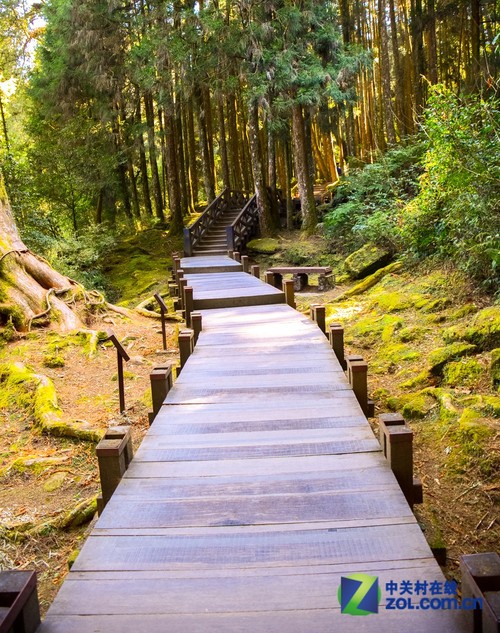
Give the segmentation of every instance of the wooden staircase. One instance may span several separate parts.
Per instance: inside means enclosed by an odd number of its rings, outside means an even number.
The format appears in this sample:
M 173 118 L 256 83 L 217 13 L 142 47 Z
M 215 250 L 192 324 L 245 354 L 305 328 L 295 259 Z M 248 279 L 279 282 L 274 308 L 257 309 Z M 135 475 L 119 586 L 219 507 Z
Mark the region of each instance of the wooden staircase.
M 255 195 L 244 192 L 225 189 L 215 200 L 211 202 L 199 218 L 189 226 L 184 229 L 184 253 L 186 257 L 197 257 L 226 255 L 229 250 L 241 250 L 256 231 L 258 227 L 258 209 Z

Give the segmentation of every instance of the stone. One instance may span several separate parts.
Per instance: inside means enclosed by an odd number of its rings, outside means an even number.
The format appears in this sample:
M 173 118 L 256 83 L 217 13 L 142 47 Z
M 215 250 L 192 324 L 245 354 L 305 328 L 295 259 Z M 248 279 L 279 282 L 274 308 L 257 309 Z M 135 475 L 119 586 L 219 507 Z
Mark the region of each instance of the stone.
M 358 250 L 348 256 L 344 262 L 344 266 L 351 278 L 360 279 L 372 274 L 389 263 L 392 258 L 392 253 L 388 250 L 371 243 L 368 243 Z
M 500 348 L 492 350 L 491 355 L 490 373 L 493 386 L 500 389 Z
M 59 471 L 50 476 L 44 484 L 43 486 L 44 490 L 48 492 L 52 492 L 60 488 L 63 484 L 69 473 L 65 471 Z
M 472 319 L 468 327 L 456 326 L 447 329 L 444 334 L 445 341 L 448 342 L 462 340 L 474 344 L 481 351 L 491 350 L 500 347 L 500 306 L 490 306 L 477 313 Z

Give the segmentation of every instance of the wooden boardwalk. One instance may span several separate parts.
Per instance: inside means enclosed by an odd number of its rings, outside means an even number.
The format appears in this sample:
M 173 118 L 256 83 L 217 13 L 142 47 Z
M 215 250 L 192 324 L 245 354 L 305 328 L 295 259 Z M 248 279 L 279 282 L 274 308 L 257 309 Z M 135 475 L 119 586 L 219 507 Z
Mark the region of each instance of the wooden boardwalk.
M 384 610 L 386 582 L 443 581 L 443 576 L 330 347 L 316 325 L 284 303 L 205 310 L 199 341 L 116 491 L 90 535 L 42 625 L 40 633 L 357 633 L 368 632 L 457 633 L 463 630 L 459 612 L 424 610 Z M 358 617 L 341 613 L 337 595 L 341 576 L 362 573 L 378 576 L 383 598 L 379 613 Z M 237 272 L 195 274 L 195 295 L 233 293 Z

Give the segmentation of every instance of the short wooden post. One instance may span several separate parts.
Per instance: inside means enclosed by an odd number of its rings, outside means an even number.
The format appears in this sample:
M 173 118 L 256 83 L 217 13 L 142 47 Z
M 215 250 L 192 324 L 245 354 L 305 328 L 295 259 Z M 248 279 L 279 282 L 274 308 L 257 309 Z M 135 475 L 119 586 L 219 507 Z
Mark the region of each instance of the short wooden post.
M 462 556 L 460 565 L 462 582 L 462 610 L 467 623 L 467 630 L 471 633 L 500 633 L 500 557 L 498 553 L 491 552 L 466 555 Z
M 131 441 L 131 435 L 129 427 L 122 427 L 124 433 L 112 431 L 114 429 L 109 429 L 104 437 L 99 443 L 96 448 L 96 453 L 98 460 L 102 495 L 98 499 L 98 509 L 100 514 L 113 494 L 128 466 L 131 449 L 129 445 Z
M 191 315 L 194 309 L 193 287 L 189 286 L 184 286 L 184 299 L 185 319 L 186 325 L 191 328 Z
M 248 273 L 249 273 L 249 257 L 246 255 L 242 255 L 241 257 L 241 261 L 243 269 L 243 272 Z
M 6 570 L 0 572 L 0 633 L 36 633 L 40 624 L 40 613 L 37 589 L 37 581 L 36 572 L 21 570 Z
M 118 426 L 110 427 L 106 430 L 104 438 L 107 439 L 113 440 L 126 438 L 126 443 L 124 448 L 125 462 L 125 469 L 127 469 L 133 458 L 133 450 L 131 430 L 129 426 L 121 425 Z
M 251 268 L 251 274 L 255 277 L 260 279 L 260 266 L 258 265 L 253 265 Z
M 185 304 L 184 289 L 187 287 L 188 281 L 186 278 L 182 277 L 179 281 L 179 296 L 181 307 L 181 309 L 185 310 Z
M 326 309 L 324 305 L 318 304 L 313 304 L 310 308 L 311 315 L 311 319 L 316 323 L 321 331 L 327 336 L 326 329 Z
M 191 326 L 193 330 L 194 336 L 194 346 L 196 346 L 198 339 L 199 335 L 202 330 L 202 314 L 198 312 L 192 312 L 191 315 Z
M 180 257 L 173 257 L 173 276 L 175 281 L 179 280 L 178 279 L 178 272 L 181 268 L 181 261 Z
M 347 367 L 344 350 L 344 329 L 342 325 L 338 323 L 329 323 L 329 338 L 330 344 L 343 370 L 345 371 Z
M 227 253 L 228 257 L 232 259 L 234 259 L 234 251 L 232 250 L 228 250 Z
M 179 373 L 183 368 L 189 357 L 193 351 L 194 347 L 194 331 L 189 329 L 179 331 L 178 342 L 180 357 L 180 366 Z
M 351 364 L 354 362 L 359 361 L 363 361 L 363 357 L 357 354 L 353 354 L 346 357 L 346 370 L 347 376 L 349 383 L 352 388 L 352 377 Z
M 285 301 L 290 307 L 295 308 L 296 306 L 294 296 L 294 284 L 293 280 L 283 280 L 282 285 L 283 291 L 285 294 Z
M 155 367 L 150 374 L 150 380 L 152 397 L 153 411 L 148 414 L 150 426 L 152 424 L 156 416 L 160 410 L 167 395 L 173 385 L 173 363 L 170 363 L 163 366 Z
M 274 287 L 274 273 L 270 271 L 266 271 L 264 275 L 264 277 L 265 283 L 266 283 Z
M 241 262 L 241 253 L 237 251 L 235 251 L 234 254 L 234 260 L 238 262 Z
M 379 431 L 380 441 L 384 456 L 386 457 L 393 472 L 410 507 L 417 503 L 422 503 L 422 487 L 420 481 L 413 478 L 413 432 L 410 428 L 406 426 L 404 418 L 399 414 L 383 414 L 379 416 Z

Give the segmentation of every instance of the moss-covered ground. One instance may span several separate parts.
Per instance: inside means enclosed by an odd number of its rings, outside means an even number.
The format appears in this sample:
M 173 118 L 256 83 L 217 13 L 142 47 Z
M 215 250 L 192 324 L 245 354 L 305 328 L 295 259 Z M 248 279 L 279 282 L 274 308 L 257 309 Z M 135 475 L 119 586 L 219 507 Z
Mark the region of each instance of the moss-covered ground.
M 148 427 L 147 414 L 151 407 L 149 377 L 152 367 L 177 356 L 174 324 L 167 323 L 168 354 L 159 353 L 162 344 L 159 321 L 131 312 L 127 316 L 111 311 L 89 315 L 89 330 L 66 334 L 38 329 L 20 336 L 10 324 L 0 332 L 0 569 L 18 567 L 37 570 L 42 612 L 48 608 L 68 568 L 68 561 L 86 536 L 89 520 L 95 512 L 95 498 L 100 490 L 95 449 L 96 442 L 108 426 L 125 421 L 130 423 L 136 447 Z M 112 295 L 107 299 L 131 308 L 155 292 L 166 293 L 168 269 L 171 265 L 171 252 L 180 248 L 180 241 L 168 240 L 162 231 L 152 230 L 122 243 L 102 263 Z M 101 332 L 112 329 L 131 357 L 125 368 L 126 417 L 119 416 L 116 351 Z M 65 437 L 72 429 L 78 437 Z
M 337 286 L 325 293 L 319 293 L 312 282 L 305 292 L 296 295 L 297 308 L 305 313 L 313 302 L 327 305 L 327 322 L 341 322 L 345 328 L 346 353 L 362 354 L 369 364 L 369 389 L 376 403 L 376 414 L 391 411 L 401 412 L 414 432 L 415 458 L 415 475 L 422 479 L 424 487 L 424 504 L 416 507 L 416 514 L 431 545 L 445 545 L 448 549 L 448 575 L 457 577 L 459 555 L 479 551 L 497 551 L 500 538 L 500 520 L 498 509 L 500 498 L 500 306 L 471 286 L 466 277 L 452 268 L 408 267 L 396 262 L 360 281 L 349 280 L 337 256 L 328 254 L 326 242 L 319 237 L 306 241 L 289 233 L 284 235 L 277 253 L 260 261 L 262 270 L 275 263 L 311 265 L 329 262 L 337 273 Z M 371 421 L 376 432 L 376 418 Z

